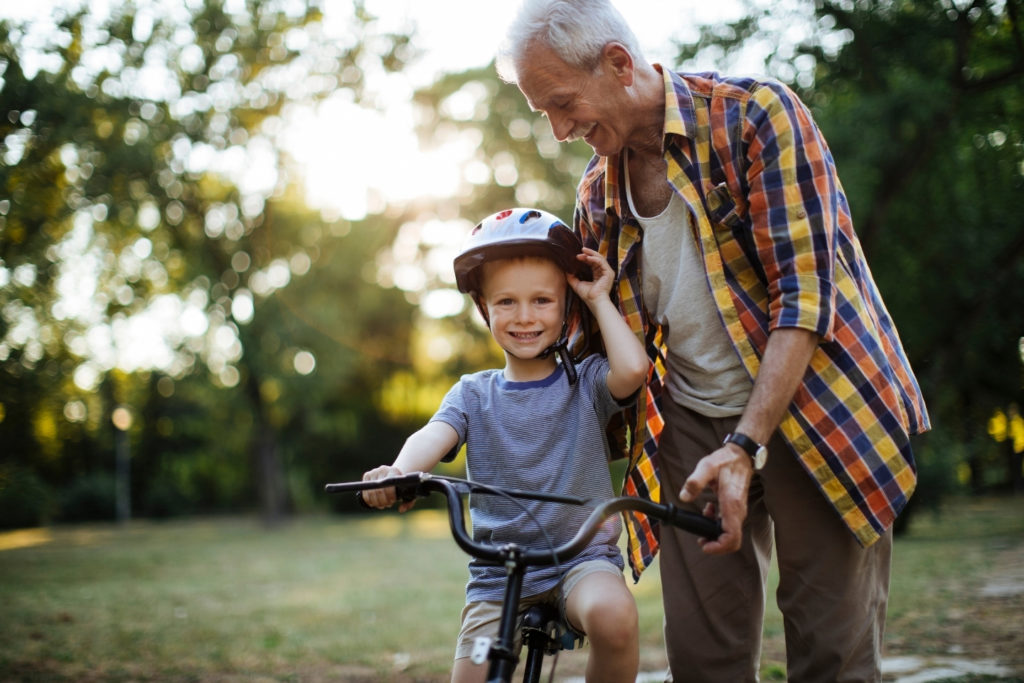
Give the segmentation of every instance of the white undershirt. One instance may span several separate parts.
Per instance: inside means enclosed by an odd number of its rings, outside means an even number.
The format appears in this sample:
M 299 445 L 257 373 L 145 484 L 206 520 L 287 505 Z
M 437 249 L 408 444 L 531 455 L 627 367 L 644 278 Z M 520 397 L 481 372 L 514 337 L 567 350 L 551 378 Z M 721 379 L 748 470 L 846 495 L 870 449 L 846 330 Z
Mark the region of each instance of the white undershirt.
M 749 398 L 752 383 L 726 333 L 711 295 L 685 203 L 674 190 L 668 206 L 657 216 L 643 218 L 635 208 L 629 183 L 628 162 L 624 155 L 626 193 L 631 212 L 636 216 L 643 230 L 641 274 L 645 308 L 653 319 L 667 328 L 667 388 L 673 401 L 707 417 L 722 417 L 740 415 Z

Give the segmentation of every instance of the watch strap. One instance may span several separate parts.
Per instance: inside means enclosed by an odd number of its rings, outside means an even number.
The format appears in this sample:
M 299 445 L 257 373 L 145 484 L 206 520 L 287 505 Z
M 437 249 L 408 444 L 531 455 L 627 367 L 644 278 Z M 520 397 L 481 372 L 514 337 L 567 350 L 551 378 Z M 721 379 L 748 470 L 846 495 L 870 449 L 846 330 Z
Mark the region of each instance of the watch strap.
M 741 433 L 735 432 L 726 435 L 723 444 L 730 443 L 737 445 L 745 451 L 752 458 L 756 457 L 761 445 L 753 439 Z

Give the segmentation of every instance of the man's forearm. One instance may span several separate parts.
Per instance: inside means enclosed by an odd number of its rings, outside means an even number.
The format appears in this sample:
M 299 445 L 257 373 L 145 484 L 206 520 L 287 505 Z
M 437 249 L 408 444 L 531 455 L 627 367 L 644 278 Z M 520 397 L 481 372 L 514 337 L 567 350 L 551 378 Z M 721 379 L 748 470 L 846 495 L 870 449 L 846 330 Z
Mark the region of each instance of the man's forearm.
M 735 430 L 763 444 L 767 443 L 782 420 L 806 372 L 808 365 L 819 340 L 818 335 L 810 331 L 797 328 L 778 328 L 770 334 L 748 404 Z

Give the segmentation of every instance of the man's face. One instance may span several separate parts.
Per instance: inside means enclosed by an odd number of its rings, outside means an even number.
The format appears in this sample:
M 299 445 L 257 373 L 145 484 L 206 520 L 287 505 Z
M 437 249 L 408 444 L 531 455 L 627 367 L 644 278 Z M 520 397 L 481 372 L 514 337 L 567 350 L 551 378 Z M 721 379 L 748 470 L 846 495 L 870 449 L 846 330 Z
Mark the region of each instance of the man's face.
M 518 86 L 532 109 L 541 113 L 548 119 L 555 138 L 561 142 L 569 142 L 582 137 L 598 155 L 606 156 L 619 152 L 625 144 L 628 131 L 627 120 L 623 115 L 624 88 L 603 59 L 596 72 L 588 72 L 570 66 L 560 59 L 552 49 L 540 43 L 534 43 L 517 66 Z

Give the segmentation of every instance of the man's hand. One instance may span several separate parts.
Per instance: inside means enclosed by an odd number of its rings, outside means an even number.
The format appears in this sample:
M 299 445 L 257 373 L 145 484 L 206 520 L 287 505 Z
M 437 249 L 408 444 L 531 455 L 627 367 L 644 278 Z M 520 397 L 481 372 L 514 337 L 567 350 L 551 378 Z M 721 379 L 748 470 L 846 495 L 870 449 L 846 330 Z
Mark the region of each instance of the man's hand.
M 700 460 L 681 490 L 679 497 L 682 502 L 691 503 L 706 489 L 710 489 L 717 497 L 717 506 L 709 503 L 703 511 L 705 516 L 714 517 L 717 511 L 721 513 L 723 533 L 716 541 L 703 539 L 699 541 L 705 553 L 717 555 L 730 553 L 739 549 L 742 541 L 742 527 L 747 514 L 747 502 L 749 487 L 753 472 L 753 464 L 749 455 L 739 447 L 727 443 Z
M 748 404 L 735 429 L 761 443 L 767 443 L 778 426 L 804 375 L 819 340 L 818 334 L 798 328 L 779 328 L 770 333 Z M 722 519 L 723 533 L 717 541 L 701 543 L 707 554 L 724 554 L 739 549 L 742 539 L 742 527 L 747 515 L 747 500 L 754 463 L 744 450 L 733 444 L 725 444 L 699 461 L 697 467 L 684 484 L 679 498 L 684 502 L 693 502 L 707 488 L 717 495 L 717 507 Z M 770 454 L 768 458 L 787 457 L 784 453 Z

